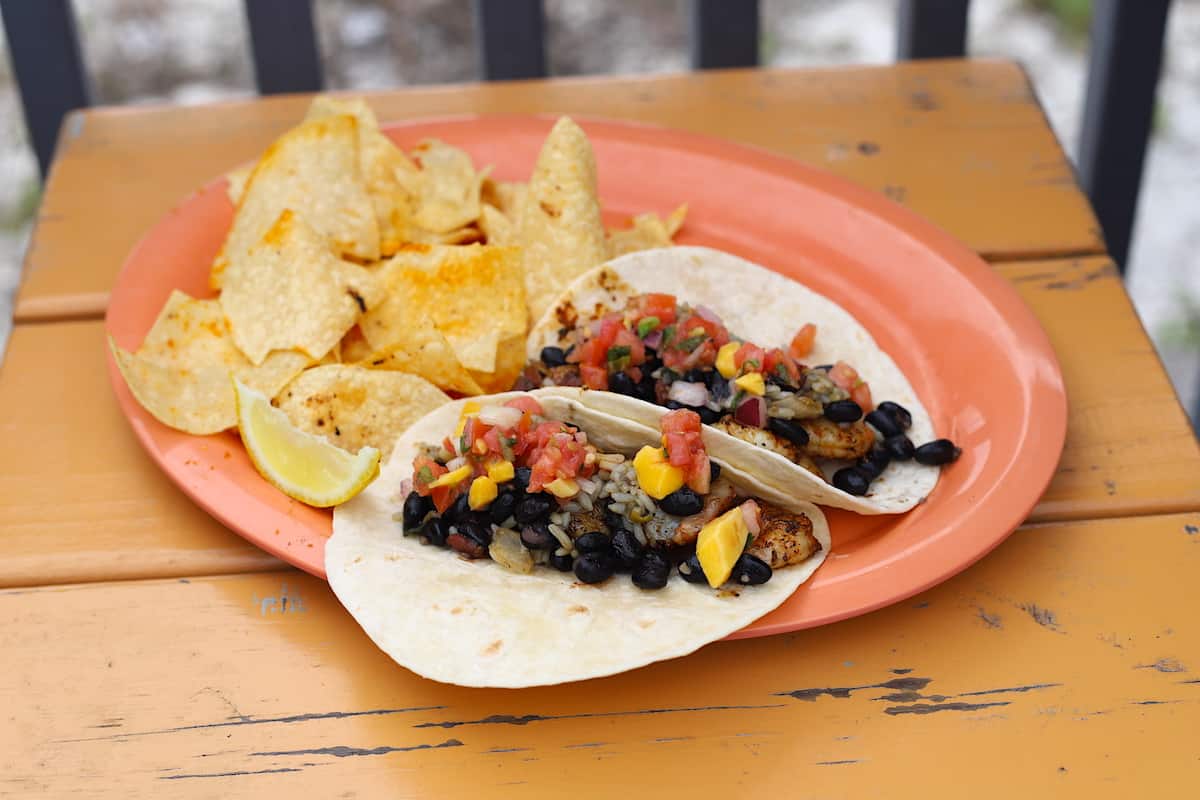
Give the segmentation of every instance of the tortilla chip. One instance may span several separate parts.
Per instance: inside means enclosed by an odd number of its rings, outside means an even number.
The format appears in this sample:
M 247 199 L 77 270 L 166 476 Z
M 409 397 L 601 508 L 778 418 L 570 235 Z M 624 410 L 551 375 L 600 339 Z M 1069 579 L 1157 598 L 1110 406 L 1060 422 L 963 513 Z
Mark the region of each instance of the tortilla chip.
M 490 205 L 482 205 L 479 226 L 487 244 L 496 245 L 509 245 L 516 243 L 516 230 L 512 221 L 499 210 Z
M 466 227 L 479 218 L 481 187 L 488 170 L 477 173 L 469 155 L 459 149 L 436 140 L 427 140 L 420 143 L 410 154 L 421 168 L 409 190 L 416 191 L 418 202 L 413 221 L 415 225 L 432 233 L 445 233 Z
M 499 343 L 496 354 L 495 368 L 491 373 L 472 372 L 471 376 L 487 394 L 510 391 L 525 365 L 525 354 L 526 342 L 525 335 L 512 337 Z
M 236 404 L 231 377 L 236 377 L 249 386 L 270 396 L 277 392 L 310 363 L 310 359 L 297 351 L 273 351 L 260 366 L 253 366 L 234 344 L 227 321 L 218 300 L 196 300 L 179 291 L 174 291 L 136 354 L 120 349 L 110 338 L 110 347 L 129 388 L 139 403 L 164 424 L 197 435 L 213 434 L 236 426 Z
M 369 357 L 373 351 L 361 331 L 359 325 L 355 325 L 345 334 L 339 344 L 342 363 L 352 364 L 361 362 Z
M 255 164 L 247 164 L 230 171 L 226 175 L 227 185 L 226 189 L 227 195 L 232 204 L 236 207 L 243 196 L 246 185 L 254 168 Z
M 430 320 L 406 327 L 404 339 L 392 345 L 386 350 L 371 354 L 361 361 L 358 365 L 372 369 L 400 371 L 421 376 L 442 389 L 468 395 L 483 395 L 484 391 L 472 376 L 459 362 L 449 343 Z M 524 337 L 520 337 L 522 352 Z
M 284 210 L 291 209 L 319 231 L 333 251 L 361 261 L 370 261 L 379 258 L 379 232 L 374 210 L 359 168 L 357 122 L 353 116 L 343 115 L 312 120 L 301 124 L 278 139 L 265 153 L 252 172 L 236 210 L 233 223 L 222 248 L 212 266 L 209 283 L 215 288 L 223 286 L 225 272 L 262 239 Z
M 525 280 L 527 301 L 531 318 L 537 320 L 550 303 L 578 276 L 606 260 L 605 233 L 601 220 L 596 188 L 596 168 L 591 146 L 581 128 L 567 117 L 561 117 L 544 143 L 517 217 L 518 242 L 524 249 Z
M 663 221 L 654 213 L 641 214 L 634 217 L 630 228 L 621 230 L 609 231 L 607 241 L 609 259 L 632 252 L 673 245 L 673 237 L 682 225 L 687 212 L 687 204 L 682 204 Z
M 393 443 L 413 422 L 450 399 L 424 378 L 400 372 L 369 370 L 356 366 L 330 365 L 306 370 L 277 394 L 275 402 L 298 428 L 322 436 L 332 443 L 351 452 L 356 452 L 364 446 L 371 446 L 390 454 Z
M 365 314 L 359 326 L 374 351 L 384 351 L 408 338 L 410 328 L 430 318 L 449 343 L 460 363 L 468 369 L 488 373 L 496 370 L 496 351 L 501 342 L 526 333 L 527 323 L 519 248 L 475 245 L 461 247 L 410 245 L 380 267 L 374 274 L 386 290 L 386 300 Z
M 523 196 L 527 191 L 528 185 L 523 182 L 512 182 L 495 180 L 489 177 L 484 182 L 482 187 L 481 198 L 484 204 L 492 206 L 503 214 L 511 219 L 517 215 Z
M 357 120 L 359 164 L 367 192 L 373 205 L 379 230 L 381 255 L 388 256 L 395 254 L 404 242 L 412 240 L 410 230 L 417 200 L 396 175 L 416 176 L 419 168 L 381 131 L 375 114 L 363 99 L 340 99 L 325 95 L 315 97 L 307 113 L 306 120 L 351 115 Z
M 360 312 L 381 300 L 380 288 L 368 270 L 339 260 L 329 252 L 320 234 L 289 210 L 283 212 L 264 238 L 241 259 L 233 262 L 226 276 L 220 303 L 231 324 L 234 342 L 251 361 L 259 365 L 271 350 L 299 349 L 316 360 L 325 356 L 358 319 Z

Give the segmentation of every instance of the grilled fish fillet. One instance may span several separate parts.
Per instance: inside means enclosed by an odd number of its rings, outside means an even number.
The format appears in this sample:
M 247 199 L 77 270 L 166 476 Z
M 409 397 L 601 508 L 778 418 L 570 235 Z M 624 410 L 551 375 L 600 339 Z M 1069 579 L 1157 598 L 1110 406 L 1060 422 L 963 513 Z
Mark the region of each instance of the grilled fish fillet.
M 803 449 L 804 453 L 813 457 L 850 460 L 855 460 L 867 454 L 871 449 L 875 441 L 875 434 L 868 425 L 861 420 L 851 423 L 837 423 L 825 418 L 801 420 L 799 423 L 809 435 L 809 442 Z
M 748 443 L 763 448 L 780 455 L 824 480 L 824 475 L 814 461 L 792 442 L 777 435 L 769 430 L 743 424 L 728 416 L 721 419 L 711 426 Z
M 766 562 L 772 569 L 802 563 L 820 550 L 820 544 L 813 534 L 812 521 L 806 516 L 793 513 L 761 501 L 757 501 L 760 508 L 760 531 L 748 547 L 748 552 Z

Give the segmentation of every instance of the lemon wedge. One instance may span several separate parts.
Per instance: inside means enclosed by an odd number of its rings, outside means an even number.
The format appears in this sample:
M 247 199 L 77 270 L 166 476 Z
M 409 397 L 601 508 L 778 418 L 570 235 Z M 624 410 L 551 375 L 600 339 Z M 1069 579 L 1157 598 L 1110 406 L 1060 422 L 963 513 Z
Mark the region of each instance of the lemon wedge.
M 235 380 L 238 425 L 242 440 L 253 463 L 262 476 L 290 497 L 315 507 L 329 507 L 345 502 L 359 493 L 379 474 L 380 451 L 372 447 L 363 447 L 355 455 L 341 449 L 321 438 L 295 428 L 283 411 L 273 406 L 267 397 Z

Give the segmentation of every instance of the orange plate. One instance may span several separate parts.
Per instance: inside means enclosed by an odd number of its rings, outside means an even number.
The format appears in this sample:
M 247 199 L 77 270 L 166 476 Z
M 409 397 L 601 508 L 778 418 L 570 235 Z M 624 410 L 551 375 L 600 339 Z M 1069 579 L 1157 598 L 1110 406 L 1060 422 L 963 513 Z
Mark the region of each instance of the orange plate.
M 649 210 L 665 214 L 685 200 L 691 208 L 679 241 L 724 249 L 793 277 L 847 307 L 897 361 L 930 410 L 937 430 L 963 447 L 962 459 L 945 471 L 929 500 L 904 516 L 866 517 L 832 510 L 833 553 L 816 575 L 783 606 L 734 636 L 766 635 L 818 625 L 870 611 L 919 592 L 957 573 L 995 547 L 1025 518 L 1049 482 L 1064 443 L 1067 405 L 1061 372 L 1046 335 L 1016 293 L 970 250 L 937 228 L 877 194 L 791 160 L 721 140 L 629 123 L 584 119 L 599 165 L 600 191 L 609 224 L 624 224 L 629 215 Z M 315 575 L 323 576 L 323 544 L 331 529 L 331 515 L 291 501 L 259 477 L 241 447 L 227 448 L 235 434 L 196 438 L 162 426 L 135 402 L 110 359 L 110 371 L 117 398 L 147 452 L 194 500 L 229 527 L 270 552 Z M 222 180 L 214 181 L 171 211 L 135 248 L 116 281 L 106 325 L 121 346 L 136 349 L 172 288 L 208 298 L 207 268 L 222 242 L 233 213 Z M 462 147 L 502 179 L 526 180 L 553 118 L 492 116 L 433 120 L 388 126 L 387 133 L 406 150 L 428 136 Z

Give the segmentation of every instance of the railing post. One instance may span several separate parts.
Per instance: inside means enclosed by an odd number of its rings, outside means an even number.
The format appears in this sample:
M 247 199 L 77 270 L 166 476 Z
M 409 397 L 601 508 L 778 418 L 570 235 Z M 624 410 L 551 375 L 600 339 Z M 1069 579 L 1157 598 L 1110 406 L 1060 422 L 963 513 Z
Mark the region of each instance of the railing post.
M 322 88 L 323 80 L 311 0 L 245 0 L 244 6 L 250 34 L 256 81 L 259 92 L 264 95 L 300 92 L 316 92 Z
M 1128 256 L 1143 167 L 1152 121 L 1169 5 L 1169 0 L 1096 0 L 1093 11 L 1090 64 L 1079 151 L 1078 167 L 1081 183 L 1091 201 L 1104 232 L 1109 252 L 1123 273 Z
M 0 0 L 0 7 L 13 68 L 21 94 L 26 124 L 42 178 L 46 176 L 53 156 L 58 130 L 67 111 L 90 105 L 88 85 L 79 49 L 74 17 L 69 0 Z
M 900 0 L 897 13 L 897 60 L 935 58 L 957 58 L 965 55 L 969 6 L 968 0 Z
M 691 0 L 691 61 L 694 69 L 745 67 L 757 66 L 759 62 L 759 4 L 757 0 Z
M 474 10 L 477 46 L 480 57 L 483 79 L 490 80 L 528 79 L 543 77 L 547 74 L 545 52 L 544 13 L 542 0 L 474 0 Z

